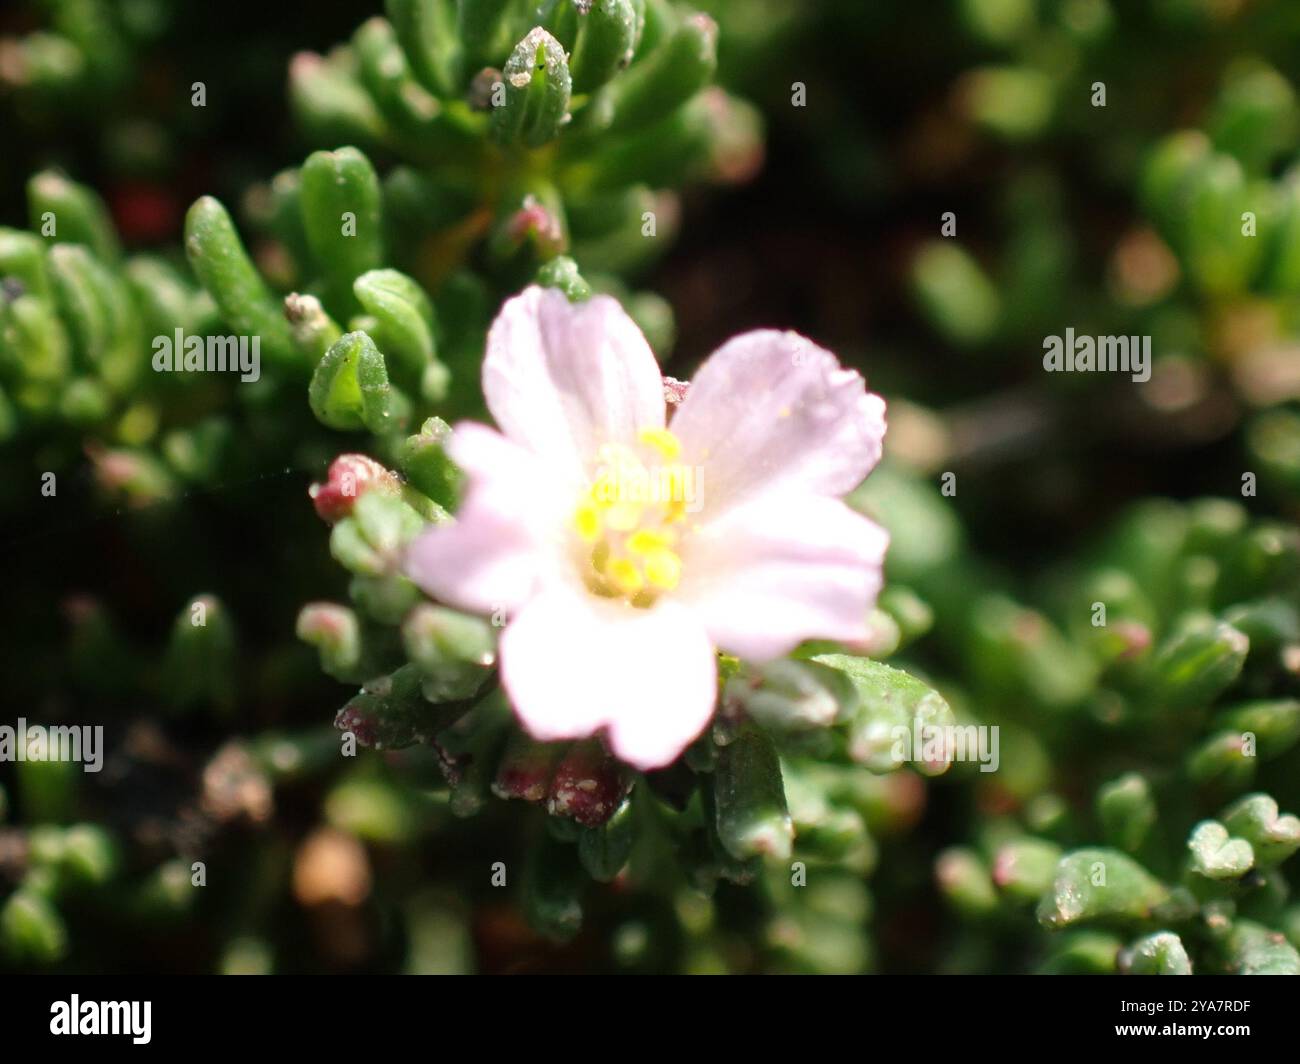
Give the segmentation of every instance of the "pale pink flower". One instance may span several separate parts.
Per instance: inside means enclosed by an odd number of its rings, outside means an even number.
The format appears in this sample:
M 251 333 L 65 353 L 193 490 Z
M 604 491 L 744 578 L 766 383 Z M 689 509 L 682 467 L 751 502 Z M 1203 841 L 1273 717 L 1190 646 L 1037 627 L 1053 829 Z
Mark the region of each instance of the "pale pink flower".
M 509 618 L 498 647 L 503 685 L 523 725 L 539 741 L 580 738 L 605 729 L 611 749 L 623 760 L 646 770 L 670 763 L 707 726 L 716 700 L 716 649 L 756 662 L 780 657 L 809 637 L 861 642 L 880 583 L 887 533 L 841 501 L 879 460 L 885 428 L 885 403 L 829 352 L 790 332 L 754 331 L 728 341 L 701 366 L 667 424 L 664 381 L 645 338 L 615 300 L 604 296 L 572 305 L 559 290 L 531 287 L 505 304 L 490 330 L 482 375 L 486 402 L 501 432 L 468 422 L 455 427 L 448 453 L 467 472 L 468 488 L 455 522 L 431 528 L 413 543 L 406 562 L 410 577 L 433 597 L 464 610 Z

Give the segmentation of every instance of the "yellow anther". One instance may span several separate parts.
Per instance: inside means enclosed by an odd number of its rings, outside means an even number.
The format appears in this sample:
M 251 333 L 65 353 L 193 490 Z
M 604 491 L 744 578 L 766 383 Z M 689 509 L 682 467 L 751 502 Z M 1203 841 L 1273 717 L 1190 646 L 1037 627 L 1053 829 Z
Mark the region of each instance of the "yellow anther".
M 645 559 L 643 564 L 645 577 L 649 584 L 659 590 L 668 591 L 675 589 L 681 578 L 681 560 L 675 552 L 666 548 L 661 548 L 649 554 Z
M 579 500 L 571 518 L 578 537 L 590 550 L 583 562 L 585 584 L 597 595 L 621 598 L 636 608 L 649 608 L 661 593 L 673 590 L 680 582 L 682 563 L 675 549 L 679 531 L 670 526 L 683 519 L 694 488 L 692 471 L 677 461 L 682 447 L 676 437 L 666 429 L 647 429 L 639 432 L 639 451 L 622 444 L 607 444 L 598 451 L 599 465 L 585 494 Z
M 578 507 L 574 515 L 574 523 L 579 535 L 585 542 L 592 543 L 600 536 L 602 529 L 602 523 L 600 509 L 597 504 L 589 500 L 584 500 Z
M 641 528 L 631 533 L 626 542 L 626 548 L 629 554 L 636 556 L 644 556 L 671 546 L 675 538 L 672 532 L 662 529 Z
M 674 434 L 665 428 L 648 427 L 641 430 L 639 434 L 640 442 L 656 451 L 666 461 L 673 461 L 680 455 L 681 449 L 680 442 Z
M 633 562 L 626 558 L 612 558 L 605 567 L 605 574 L 610 581 L 618 591 L 625 595 L 630 596 L 641 590 L 645 583 L 645 579 L 641 572 Z

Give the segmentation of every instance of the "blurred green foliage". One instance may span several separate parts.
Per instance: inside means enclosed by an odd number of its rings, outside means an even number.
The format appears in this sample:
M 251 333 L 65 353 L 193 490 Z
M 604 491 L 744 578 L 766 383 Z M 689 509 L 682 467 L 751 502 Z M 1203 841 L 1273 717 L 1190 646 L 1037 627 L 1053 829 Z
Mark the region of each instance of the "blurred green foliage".
M 695 6 L 656 0 L 392 1 L 302 27 L 258 11 L 214 25 L 189 5 L 46 0 L 0 22 L 0 107 L 12 132 L 0 248 L 0 509 L 11 574 L 2 617 L 13 718 L 106 723 L 105 771 L 40 761 L 0 765 L 0 951 L 16 970 L 388 970 L 1298 972 L 1294 850 L 1300 847 L 1300 413 L 1296 62 L 1300 12 L 1284 1 L 950 0 L 939 17 L 924 5 L 708 0 Z M 493 679 L 493 627 L 420 600 L 396 563 L 406 540 L 456 508 L 459 474 L 441 451 L 451 419 L 481 415 L 477 370 L 485 328 L 502 297 L 537 278 L 580 300 L 596 290 L 618 294 L 677 377 L 729 332 L 766 323 L 795 326 L 863 368 L 891 403 L 886 462 L 850 500 L 894 533 L 870 660 L 818 645 L 763 670 L 728 662 L 718 722 L 673 769 L 634 779 L 592 743 L 538 745 L 519 732 Z M 151 337 L 260 335 L 262 379 L 150 372 Z M 1043 340 L 1065 332 L 1152 337 L 1152 377 L 1042 372 Z M 999 728 L 998 763 L 902 761 L 892 736 L 918 723 Z M 363 748 L 342 758 L 332 714 Z

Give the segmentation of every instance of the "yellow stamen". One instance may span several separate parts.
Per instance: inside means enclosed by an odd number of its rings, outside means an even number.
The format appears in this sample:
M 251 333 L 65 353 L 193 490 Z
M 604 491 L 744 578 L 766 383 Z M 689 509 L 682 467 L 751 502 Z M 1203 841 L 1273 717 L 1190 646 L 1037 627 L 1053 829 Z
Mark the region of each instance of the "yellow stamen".
M 674 434 L 665 428 L 645 428 L 639 432 L 639 441 L 655 450 L 666 461 L 673 461 L 680 456 L 681 447 L 680 442 Z
M 615 558 L 610 560 L 605 569 L 606 576 L 622 594 L 630 597 L 643 588 L 645 580 L 641 572 L 632 561 L 626 558 Z
M 592 543 L 596 541 L 602 532 L 602 522 L 600 509 L 594 502 L 586 501 L 580 504 L 574 515 L 574 524 L 580 536 L 585 542 Z
M 675 538 L 674 534 L 670 530 L 662 529 L 640 528 L 633 532 L 626 541 L 626 548 L 629 554 L 636 556 L 644 556 L 671 546 Z
M 640 450 L 621 444 L 605 444 L 598 452 L 599 463 L 590 486 L 573 511 L 572 524 L 580 541 L 590 547 L 582 563 L 584 580 L 593 594 L 623 599 L 636 608 L 649 608 L 661 593 L 673 590 L 680 583 L 682 562 L 675 549 L 679 534 L 674 525 L 684 520 L 694 484 L 691 470 L 676 460 L 682 451 L 678 440 L 668 429 L 646 429 L 639 433 Z
M 662 591 L 672 591 L 679 584 L 681 573 L 681 562 L 679 556 L 671 550 L 662 547 L 648 555 L 644 562 L 644 575 L 649 584 Z

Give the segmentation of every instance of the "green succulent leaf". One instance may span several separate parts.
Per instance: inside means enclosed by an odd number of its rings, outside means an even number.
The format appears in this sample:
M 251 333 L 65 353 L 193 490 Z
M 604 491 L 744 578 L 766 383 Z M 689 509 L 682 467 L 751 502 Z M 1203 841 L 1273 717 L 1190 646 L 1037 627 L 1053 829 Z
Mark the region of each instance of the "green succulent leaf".
M 367 332 L 351 332 L 340 337 L 329 349 L 316 368 L 309 388 L 309 399 L 312 410 L 321 422 L 330 427 L 344 430 L 366 428 L 379 434 L 396 427 L 398 403 L 390 383 L 384 359 Z
M 571 91 L 571 78 L 567 58 L 560 43 L 542 28 L 538 27 L 530 31 L 515 47 L 502 72 L 503 99 L 493 109 L 493 129 L 498 140 L 505 144 L 520 144 L 533 149 L 556 138 L 569 119 L 568 110 Z
M 1079 849 L 1065 855 L 1057 865 L 1051 889 L 1040 900 L 1037 913 L 1040 923 L 1049 928 L 1058 929 L 1094 921 L 1141 921 L 1151 918 L 1157 909 L 1169 899 L 1169 889 L 1131 858 L 1117 849 Z
M 1231 837 L 1229 830 L 1219 821 L 1203 821 L 1193 831 L 1188 842 L 1194 870 L 1205 877 L 1218 880 L 1239 878 L 1254 866 L 1255 856 L 1250 842 L 1245 839 Z
M 1300 849 L 1300 818 L 1290 814 L 1280 815 L 1276 800 L 1266 794 L 1253 794 L 1239 800 L 1222 814 L 1222 823 L 1231 835 L 1248 842 L 1253 850 L 1255 867 L 1272 869 Z
M 761 856 L 785 861 L 790 856 L 793 840 L 793 826 L 786 801 L 779 758 L 771 740 L 759 727 L 745 723 L 718 745 L 713 785 L 717 835 L 729 854 L 740 862 Z
M 1125 951 L 1120 963 L 1127 975 L 1193 975 L 1191 960 L 1179 936 L 1172 932 L 1162 931 L 1141 938 Z

